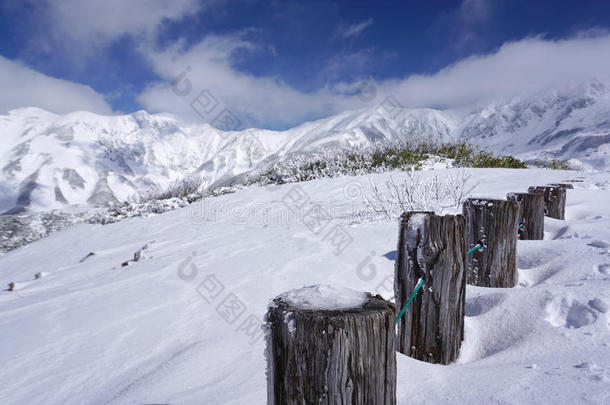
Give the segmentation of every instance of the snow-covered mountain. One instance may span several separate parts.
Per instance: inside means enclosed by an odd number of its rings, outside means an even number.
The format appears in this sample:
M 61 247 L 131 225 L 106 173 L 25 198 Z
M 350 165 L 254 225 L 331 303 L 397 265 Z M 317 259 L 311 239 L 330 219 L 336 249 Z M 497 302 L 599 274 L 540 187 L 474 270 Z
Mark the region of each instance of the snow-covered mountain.
M 470 113 L 463 119 L 458 132 L 459 137 L 471 143 L 480 145 L 496 152 L 514 154 L 524 159 L 544 157 L 581 160 L 588 167 L 601 169 L 610 167 L 610 85 L 597 81 L 591 81 L 563 91 L 554 90 L 524 98 L 518 98 L 502 103 L 495 103 Z
M 225 133 L 208 125 L 184 125 L 175 118 L 161 114 L 152 115 L 142 111 L 122 116 L 103 116 L 82 112 L 60 116 L 35 108 L 27 108 L 12 111 L 0 118 L 0 130 L 3 140 L 0 150 L 0 212 L 16 213 L 60 208 L 68 204 L 83 204 L 98 205 L 125 199 L 139 190 L 146 190 L 152 187 L 165 188 L 173 181 L 192 173 L 201 174 L 205 186 L 229 182 L 235 176 L 249 171 L 263 164 L 270 164 L 290 153 L 311 151 L 321 147 L 358 145 L 379 140 L 396 140 L 411 136 L 417 139 L 431 133 L 440 140 L 450 140 L 457 123 L 447 114 L 432 110 L 404 110 L 396 118 L 383 109 L 351 112 L 304 124 L 286 131 L 276 131 L 253 129 Z
M 228 183 L 236 176 L 273 163 L 291 153 L 303 153 L 330 146 L 355 146 L 381 140 L 422 139 L 440 141 L 465 140 L 499 153 L 513 154 L 525 158 L 550 157 L 581 160 L 584 165 L 599 168 L 610 167 L 610 86 L 597 80 L 563 91 L 550 91 L 533 96 L 518 98 L 460 112 L 428 109 L 403 109 L 382 104 L 376 107 L 342 113 L 328 118 L 306 123 L 285 131 L 250 129 L 225 133 L 208 125 L 187 125 L 166 114 L 152 115 L 142 111 L 122 116 L 102 116 L 84 112 L 57 115 L 35 108 L 14 110 L 0 117 L 0 213 L 15 213 L 61 208 L 67 205 L 98 205 L 125 199 L 136 192 L 156 187 L 161 189 L 191 173 L 201 175 L 206 186 Z

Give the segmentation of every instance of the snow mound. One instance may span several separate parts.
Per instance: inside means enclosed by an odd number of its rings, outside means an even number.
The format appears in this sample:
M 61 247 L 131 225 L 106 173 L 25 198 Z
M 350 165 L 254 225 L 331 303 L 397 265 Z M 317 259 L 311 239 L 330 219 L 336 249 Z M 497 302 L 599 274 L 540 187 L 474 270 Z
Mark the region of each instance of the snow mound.
M 306 310 L 344 310 L 362 307 L 368 300 L 368 294 L 366 293 L 342 287 L 338 287 L 327 285 L 314 285 L 292 290 L 277 297 L 294 308 Z

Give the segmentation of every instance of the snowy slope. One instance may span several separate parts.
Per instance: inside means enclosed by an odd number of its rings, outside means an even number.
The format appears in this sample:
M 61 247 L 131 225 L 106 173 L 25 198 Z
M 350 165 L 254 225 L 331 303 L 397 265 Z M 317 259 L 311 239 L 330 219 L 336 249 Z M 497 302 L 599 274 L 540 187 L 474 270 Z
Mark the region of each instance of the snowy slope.
M 290 154 L 337 146 L 358 146 L 377 141 L 418 140 L 446 142 L 461 139 L 502 154 L 512 154 L 526 159 L 543 158 L 578 159 L 586 168 L 610 168 L 610 86 L 597 80 L 567 89 L 549 91 L 532 96 L 500 101 L 481 108 L 463 109 L 459 112 L 428 109 L 403 109 L 383 103 L 371 108 L 345 112 L 328 118 L 306 123 L 285 131 L 247 129 L 242 131 L 224 132 L 206 125 L 186 125 L 175 118 L 162 114 L 151 115 L 142 111 L 128 115 L 107 117 L 81 112 L 60 116 L 35 108 L 15 110 L 0 118 L 0 212 L 16 213 L 60 209 L 70 205 L 103 205 L 155 187 L 163 189 L 176 180 L 193 173 L 202 176 L 205 186 L 228 184 L 238 176 L 272 164 Z
M 369 177 L 381 184 L 390 173 L 247 189 L 154 217 L 129 219 L 112 225 L 78 225 L 0 257 L 0 285 L 17 282 L 16 292 L 0 292 L 0 402 L 8 404 L 149 404 L 266 404 L 264 344 L 257 328 L 269 301 L 278 294 L 294 288 L 321 283 L 392 296 L 393 259 L 397 241 L 397 223 L 354 223 L 352 215 L 362 206 L 359 194 L 369 189 Z M 512 289 L 488 289 L 468 286 L 465 340 L 458 363 L 446 366 L 423 363 L 398 354 L 398 404 L 530 404 L 606 404 L 610 402 L 610 251 L 610 174 L 589 174 L 568 193 L 566 221 L 546 219 L 545 241 L 518 241 L 519 286 Z M 525 190 L 529 185 L 565 180 L 581 174 L 561 171 L 481 169 L 470 171 L 480 183 L 474 195 L 503 197 L 507 192 Z M 283 201 L 297 185 L 310 197 L 304 209 L 318 203 L 336 213 L 331 226 L 341 226 L 354 241 L 339 253 L 323 232 L 315 236 L 300 220 L 302 209 L 290 210 Z M 222 310 L 228 300 L 240 302 L 237 319 Z M 148 245 L 140 262 L 121 267 L 142 246 Z M 37 272 L 45 273 L 41 279 L 33 280 Z M 406 175 L 393 173 L 398 182 Z M 80 263 L 90 251 L 96 253 Z

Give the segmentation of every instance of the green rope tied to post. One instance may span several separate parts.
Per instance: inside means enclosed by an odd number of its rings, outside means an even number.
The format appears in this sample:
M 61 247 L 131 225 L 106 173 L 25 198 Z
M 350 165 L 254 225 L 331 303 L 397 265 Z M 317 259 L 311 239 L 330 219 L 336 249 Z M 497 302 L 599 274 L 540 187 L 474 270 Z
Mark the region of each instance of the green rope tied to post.
M 408 299 L 406 303 L 401 310 L 396 319 L 395 323 L 398 324 L 399 321 L 406 311 L 407 308 L 411 302 L 414 298 L 418 291 L 424 283 L 424 282 L 423 278 L 419 278 L 418 282 L 414 290 L 411 295 Z

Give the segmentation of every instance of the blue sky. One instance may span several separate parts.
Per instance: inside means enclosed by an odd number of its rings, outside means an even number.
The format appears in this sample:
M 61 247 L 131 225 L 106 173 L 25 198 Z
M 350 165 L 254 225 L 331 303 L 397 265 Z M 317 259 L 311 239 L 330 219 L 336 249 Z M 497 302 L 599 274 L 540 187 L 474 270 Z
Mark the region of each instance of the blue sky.
M 363 108 L 390 94 L 408 107 L 457 108 L 465 104 L 512 95 L 512 90 L 523 91 L 562 82 L 592 78 L 603 72 L 605 58 L 598 70 L 570 65 L 577 56 L 582 63 L 601 64 L 596 55 L 608 52 L 608 29 L 610 25 L 610 1 L 583 0 L 547 1 L 515 0 L 339 1 L 173 0 L 117 0 L 95 1 L 71 0 L 0 0 L 0 72 L 1 78 L 0 112 L 32 105 L 60 113 L 81 109 L 110 114 L 146 109 L 151 112 L 169 112 L 190 121 L 212 121 L 215 117 L 193 112 L 192 102 L 205 91 L 218 105 L 218 110 L 227 109 L 245 126 L 283 128 L 348 109 Z M 184 71 L 192 90 L 181 97 L 172 90 L 171 82 Z M 359 90 L 369 85 L 375 86 L 375 97 L 358 97 Z M 482 78 L 481 89 L 472 81 L 464 88 L 464 81 Z M 523 58 L 528 66 L 511 66 Z M 546 77 L 550 69 L 553 81 Z M 494 85 L 503 81 L 511 85 Z

